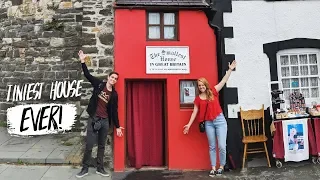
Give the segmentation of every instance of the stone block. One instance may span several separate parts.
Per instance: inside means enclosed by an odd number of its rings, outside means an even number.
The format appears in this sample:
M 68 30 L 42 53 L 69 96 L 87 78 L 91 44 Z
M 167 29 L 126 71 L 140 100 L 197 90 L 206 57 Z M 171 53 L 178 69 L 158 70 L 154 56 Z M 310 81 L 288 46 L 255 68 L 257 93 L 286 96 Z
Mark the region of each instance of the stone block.
M 0 103 L 0 110 L 7 110 L 9 108 L 14 107 L 13 103 L 7 103 L 4 102 Z M 2 120 L 1 117 L 0 120 Z
M 83 16 L 82 20 L 85 21 L 90 21 L 92 19 L 89 17 Z
M 62 55 L 62 51 L 60 50 L 54 49 L 50 49 L 49 52 L 49 56 L 61 56 Z
M 53 70 L 51 71 L 56 71 L 63 70 L 65 67 L 65 65 L 53 65 L 51 69 Z
M 83 13 L 84 16 L 89 15 L 94 15 L 95 13 L 95 11 L 89 11 L 85 10 Z
M 44 72 L 42 71 L 36 71 L 38 72 L 33 72 L 31 73 L 31 77 L 35 79 L 36 78 L 41 78 L 39 79 L 43 78 L 44 74 Z M 38 82 L 39 82 L 39 81 L 38 80 Z
M 51 38 L 50 41 L 50 46 L 55 47 L 63 47 L 65 43 L 65 40 L 62 38 Z
M 96 38 L 95 33 L 82 33 L 83 37 L 90 38 L 95 38 L 95 36 Z
M 59 6 L 60 9 L 69 9 L 73 7 L 73 3 L 71 2 L 61 2 Z
M 88 27 L 95 27 L 95 22 L 87 21 L 82 21 L 82 25 Z
M 38 69 L 40 71 L 48 71 L 52 68 L 51 67 L 45 64 L 39 64 Z
M 6 64 L 1 68 L 5 71 L 15 71 L 16 67 L 14 64 Z
M 16 77 L 20 78 L 18 77 L 24 77 L 30 74 L 27 72 L 13 72 L 13 76 Z
M 105 54 L 106 56 L 111 55 L 113 55 L 113 49 L 111 46 L 110 48 L 106 48 L 105 50 Z
M 8 49 L 6 53 L 6 57 L 12 58 L 13 56 L 13 50 L 12 49 Z
M 22 32 L 29 32 L 34 31 L 34 25 L 28 24 L 27 25 L 23 25 L 21 29 Z
M 82 36 L 79 32 L 73 31 L 66 31 L 65 30 L 64 35 L 63 37 L 78 38 Z
M 82 45 L 96 45 L 97 44 L 97 40 L 94 38 L 88 38 L 84 36 L 83 35 L 82 41 Z
M 87 54 L 98 53 L 98 49 L 95 47 L 83 47 L 82 49 L 85 54 Z
M 80 77 L 80 72 L 78 71 L 69 71 L 68 74 L 69 74 L 69 78 L 72 80 L 75 79 L 79 79 Z
M 100 28 L 96 27 L 92 28 L 91 32 L 100 32 Z
M 112 16 L 112 12 L 111 9 L 102 9 L 104 10 L 100 10 L 99 13 L 100 14 L 106 16 Z
M 59 36 L 60 38 L 62 33 L 59 31 L 44 31 L 42 35 L 43 38 L 47 38 L 56 37 L 58 38 Z
M 105 45 L 113 45 L 114 37 L 114 35 L 112 34 L 106 33 L 102 33 L 98 35 L 100 42 Z
M 106 57 L 108 58 L 100 59 L 99 62 L 99 68 L 100 68 L 103 67 L 101 68 L 108 67 L 112 67 L 113 65 L 113 60 L 114 62 L 113 57 Z
M 55 79 L 55 72 L 45 71 L 44 74 L 44 78 Z
M 43 57 L 35 57 L 34 60 L 36 62 L 44 62 L 45 60 L 45 58 Z
M 74 4 L 74 8 L 79 9 L 77 8 L 82 8 L 83 6 L 82 2 L 75 2 Z
M 64 78 L 68 78 L 68 72 L 56 72 L 56 79 L 59 80 Z
M 69 38 L 65 38 L 65 46 L 68 47 L 76 47 L 81 45 L 81 40 L 77 37 L 67 37 Z
M 50 44 L 50 39 L 48 38 L 39 38 L 35 40 L 34 39 L 34 43 L 36 47 L 48 47 Z
M 22 66 L 20 65 L 18 66 L 16 66 L 16 71 L 25 71 L 25 66 L 23 64 Z M 25 59 L 20 59 L 23 60 Z
M 34 50 L 33 48 L 28 48 L 27 50 L 26 48 L 25 55 L 26 56 L 30 56 L 35 57 L 39 56 L 39 52 Z M 32 62 L 33 60 L 35 58 L 32 58 Z
M 6 51 L 2 50 L 0 52 L 0 57 L 6 57 Z
M 7 13 L 1 13 L 0 15 L 0 19 L 4 19 L 8 18 Z
M 25 70 L 28 71 L 36 71 L 38 69 L 38 65 L 31 64 L 27 64 L 25 67 Z
M 83 18 L 83 16 L 81 15 L 76 15 L 76 22 L 82 22 Z
M 81 67 L 80 62 L 76 61 L 78 62 L 66 63 L 65 65 L 65 69 L 68 70 L 76 70 L 80 71 Z
M 13 47 L 24 48 L 28 47 L 28 41 L 25 40 L 27 39 L 23 39 L 19 41 L 14 41 L 12 44 Z

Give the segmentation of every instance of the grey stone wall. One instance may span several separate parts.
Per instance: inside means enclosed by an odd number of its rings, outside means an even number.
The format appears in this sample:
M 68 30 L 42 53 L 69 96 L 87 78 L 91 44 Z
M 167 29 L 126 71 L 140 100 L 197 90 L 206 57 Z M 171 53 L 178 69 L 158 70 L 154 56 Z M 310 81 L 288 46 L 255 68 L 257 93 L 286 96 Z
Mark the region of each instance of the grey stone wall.
M 107 73 L 111 71 L 113 67 L 113 19 L 112 0 L 33 0 L 2 0 L 0 3 L 0 115 L 0 121 L 6 121 L 6 110 L 13 106 L 24 103 L 48 103 L 51 101 L 49 97 L 51 82 L 55 81 L 72 80 L 85 80 L 82 84 L 82 98 L 63 98 L 54 101 L 57 103 L 72 103 L 77 105 L 78 109 L 78 121 L 74 130 L 82 131 L 81 135 L 85 135 L 85 131 L 86 121 L 88 116 L 85 110 L 91 94 L 92 87 L 83 76 L 79 59 L 77 53 L 81 49 L 92 57 L 92 65 L 88 68 L 94 76 L 106 77 Z M 30 83 L 44 82 L 45 84 L 41 100 L 37 101 L 13 102 L 6 102 L 7 90 L 7 85 L 12 85 Z M 112 168 L 112 140 L 111 135 L 109 135 L 106 148 L 106 162 L 108 166 Z

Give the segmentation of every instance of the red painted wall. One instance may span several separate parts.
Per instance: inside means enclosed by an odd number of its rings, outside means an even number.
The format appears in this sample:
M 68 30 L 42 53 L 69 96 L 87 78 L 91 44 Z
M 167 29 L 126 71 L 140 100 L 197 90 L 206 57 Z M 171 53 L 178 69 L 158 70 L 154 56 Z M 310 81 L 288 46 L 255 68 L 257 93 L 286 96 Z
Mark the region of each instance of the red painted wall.
M 125 78 L 167 79 L 167 92 L 167 132 L 168 154 L 167 165 L 169 169 L 182 169 L 187 170 L 210 169 L 210 164 L 207 137 L 198 131 L 198 124 L 195 120 L 188 135 L 183 135 L 183 127 L 189 120 L 193 109 L 180 109 L 179 102 L 179 79 L 197 79 L 200 77 L 206 77 L 212 86 L 218 82 L 216 55 L 216 42 L 213 30 L 209 27 L 207 18 L 202 11 L 179 11 L 179 33 L 180 41 L 160 41 L 154 42 L 146 41 L 146 12 L 143 10 L 131 10 L 117 9 L 115 12 L 115 44 L 114 48 L 115 60 L 115 70 L 120 73 L 119 79 L 116 86 L 119 96 L 119 115 L 120 125 L 125 128 L 125 106 L 126 102 L 125 95 Z M 186 75 L 146 75 L 146 65 L 145 50 L 146 46 L 189 46 L 190 60 L 190 74 Z M 125 167 L 126 151 L 125 145 L 126 137 L 119 138 L 115 136 L 114 157 L 114 171 L 123 171 Z

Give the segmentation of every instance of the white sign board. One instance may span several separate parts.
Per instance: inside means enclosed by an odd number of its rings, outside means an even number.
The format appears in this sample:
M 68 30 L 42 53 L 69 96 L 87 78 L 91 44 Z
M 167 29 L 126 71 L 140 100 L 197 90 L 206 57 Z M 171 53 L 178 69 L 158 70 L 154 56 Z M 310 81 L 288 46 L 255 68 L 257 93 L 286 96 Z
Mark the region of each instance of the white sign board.
M 168 46 L 147 46 L 146 49 L 146 73 L 149 74 L 189 74 L 190 72 L 189 50 L 189 47 L 185 46 L 174 47 Z

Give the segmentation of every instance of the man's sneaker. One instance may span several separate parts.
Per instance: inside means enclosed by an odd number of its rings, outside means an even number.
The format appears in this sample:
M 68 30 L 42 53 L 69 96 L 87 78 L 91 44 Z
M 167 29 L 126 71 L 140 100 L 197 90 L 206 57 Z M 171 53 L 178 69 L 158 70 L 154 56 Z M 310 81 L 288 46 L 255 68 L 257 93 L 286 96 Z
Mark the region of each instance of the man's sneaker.
M 216 171 L 215 170 L 211 170 L 209 174 L 210 177 L 214 177 L 216 175 Z
M 82 168 L 81 172 L 79 172 L 76 176 L 77 178 L 81 178 L 87 175 L 88 175 L 88 168 Z
M 97 168 L 97 169 L 96 173 L 102 176 L 109 177 L 109 174 L 103 169 L 105 168 Z
M 218 174 L 218 176 L 223 174 L 224 170 L 221 168 L 219 168 L 216 173 L 217 176 Z

